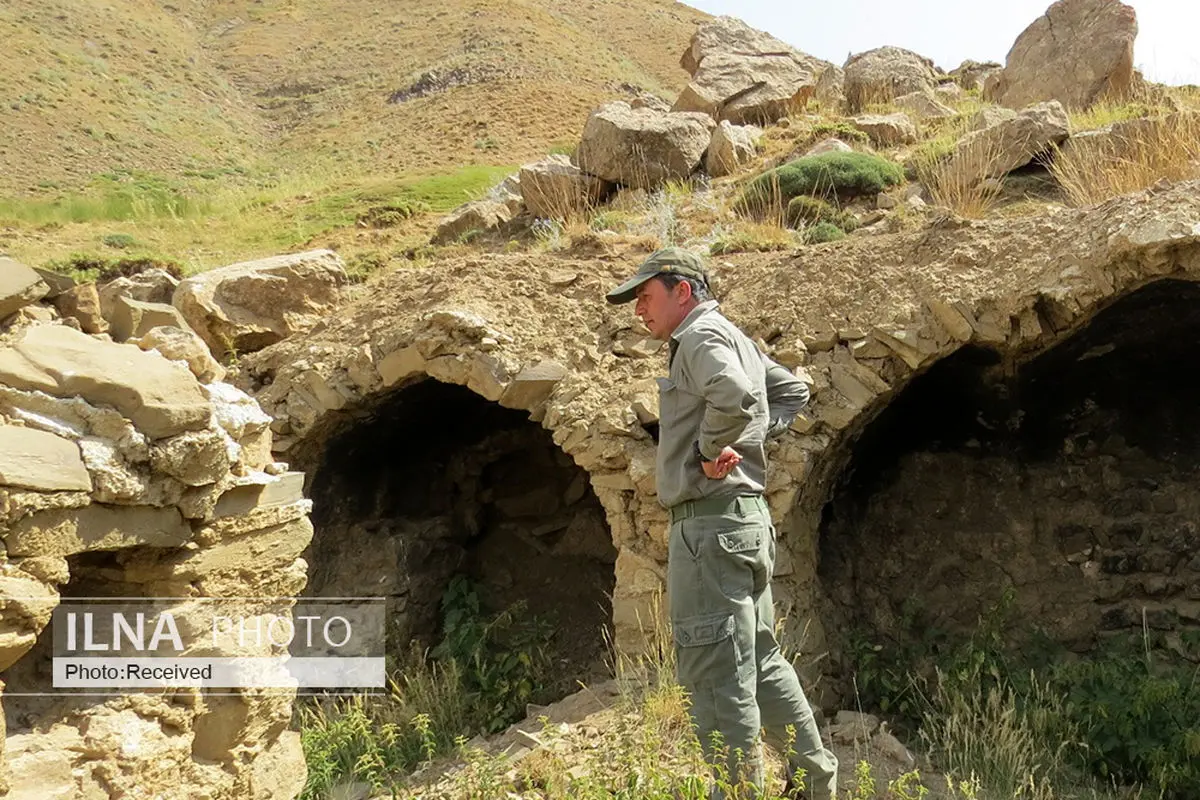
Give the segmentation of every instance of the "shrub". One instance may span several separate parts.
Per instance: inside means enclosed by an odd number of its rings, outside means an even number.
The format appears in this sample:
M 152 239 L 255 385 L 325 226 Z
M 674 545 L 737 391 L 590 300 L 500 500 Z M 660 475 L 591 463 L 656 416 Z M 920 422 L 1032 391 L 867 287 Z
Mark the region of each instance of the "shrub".
M 825 222 L 833 224 L 845 232 L 851 232 L 859 226 L 858 218 L 851 212 L 839 209 L 823 199 L 803 195 L 789 200 L 786 216 L 788 226 L 794 228 Z
M 815 123 L 811 130 L 812 138 L 819 139 L 836 138 L 845 142 L 865 144 L 869 141 L 869 136 L 846 121 L 824 122 Z
M 1051 685 L 1064 700 L 1067 718 L 1078 727 L 1089 747 L 1083 752 L 1087 768 L 1099 777 L 1125 784 L 1141 783 L 1151 788 L 1153 794 L 1171 798 L 1192 797 L 1200 781 L 1200 687 L 1195 666 L 1187 661 L 1140 647 L 1140 640 L 1113 643 L 1090 658 L 1060 665 L 1052 672 Z
M 101 240 L 103 245 L 116 249 L 126 249 L 133 246 L 137 243 L 135 238 L 132 235 L 123 233 L 117 233 L 115 234 L 106 234 Z
M 754 178 L 744 191 L 737 204 L 738 210 L 744 213 L 760 214 L 774 207 L 780 207 L 792 198 L 802 195 L 825 197 L 835 196 L 842 199 L 875 194 L 903 181 L 903 169 L 898 165 L 877 155 L 855 152 L 829 152 L 794 160 Z
M 451 580 L 442 601 L 444 639 L 428 654 L 415 643 L 384 696 L 354 696 L 345 700 L 301 706 L 298 716 L 309 777 L 301 800 L 316 800 L 327 797 L 330 788 L 347 779 L 364 782 L 376 792 L 394 786 L 395 780 L 421 763 L 452 749 L 456 743 L 475 734 L 494 732 L 523 717 L 529 702 L 544 702 L 541 680 L 550 667 L 543 649 L 551 634 L 544 622 L 522 614 L 517 606 L 489 615 L 481 605 L 476 588 L 461 575 Z
M 358 217 L 359 224 L 375 228 L 382 228 L 393 227 L 418 214 L 428 210 L 428 206 L 422 202 L 416 201 L 410 202 L 401 200 L 396 202 L 371 207 Z
M 816 244 L 835 241 L 845 238 L 846 234 L 841 228 L 831 222 L 823 221 L 809 227 L 804 230 L 804 239 L 807 244 Z
M 1140 786 L 1150 796 L 1176 800 L 1192 797 L 1200 779 L 1200 684 L 1196 664 L 1200 659 L 1200 635 L 1190 631 L 1179 634 L 1171 650 L 1164 633 L 1110 639 L 1082 659 L 1040 635 L 1011 632 L 1012 592 L 982 618 L 976 632 L 964 638 L 931 627 L 918 614 L 906 612 L 899 623 L 905 632 L 889 645 L 854 643 L 855 683 L 865 707 L 902 715 L 904 724 L 919 728 L 936 764 L 960 775 L 974 774 L 991 790 L 986 797 L 1010 797 L 1014 782 L 1023 784 L 1030 798 L 1052 797 L 1043 789 L 1063 781 Z

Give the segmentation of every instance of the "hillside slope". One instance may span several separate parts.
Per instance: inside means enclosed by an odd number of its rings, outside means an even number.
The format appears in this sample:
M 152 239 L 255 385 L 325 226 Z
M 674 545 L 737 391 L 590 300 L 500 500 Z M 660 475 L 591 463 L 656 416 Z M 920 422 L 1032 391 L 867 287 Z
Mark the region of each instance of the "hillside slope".
M 589 111 L 602 101 L 643 89 L 671 97 L 686 81 L 677 61 L 702 13 L 668 0 L 407 0 L 403 4 L 361 0 L 180 0 L 166 4 L 140 0 L 83 0 L 12 0 L 0 7 L 0 38 L 8 44 L 9 62 L 0 81 L 0 195 L 83 187 L 97 174 L 120 170 L 172 177 L 188 173 L 247 172 L 329 158 L 351 169 L 405 173 L 473 163 L 514 163 L 575 139 Z

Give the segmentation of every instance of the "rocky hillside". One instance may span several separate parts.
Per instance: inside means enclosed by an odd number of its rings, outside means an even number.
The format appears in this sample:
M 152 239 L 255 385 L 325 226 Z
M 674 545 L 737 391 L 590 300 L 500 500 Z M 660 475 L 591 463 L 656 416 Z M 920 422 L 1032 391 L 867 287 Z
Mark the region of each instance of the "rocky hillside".
M 468 0 L 413 0 L 400 7 L 361 0 L 234 0 L 217 4 L 191 0 L 164 4 L 117 0 L 102 7 L 53 0 L 15 0 L 0 7 L 0 39 L 6 42 L 6 65 L 0 93 L 0 195 L 23 195 L 84 186 L 98 174 L 120 171 L 168 176 L 253 172 L 280 163 L 303 164 L 331 157 L 342 165 L 401 173 L 473 163 L 512 163 L 543 152 L 576 134 L 591 108 L 614 95 L 649 92 L 673 96 L 686 82 L 676 60 L 703 14 L 667 0 L 593 0 L 589 2 Z

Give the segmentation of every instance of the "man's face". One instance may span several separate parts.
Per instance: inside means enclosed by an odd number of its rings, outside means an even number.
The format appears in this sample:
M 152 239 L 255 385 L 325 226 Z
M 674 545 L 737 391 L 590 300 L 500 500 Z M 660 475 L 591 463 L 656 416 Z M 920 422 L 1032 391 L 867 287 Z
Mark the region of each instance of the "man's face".
M 666 341 L 686 316 L 692 305 L 690 288 L 682 281 L 670 290 L 658 277 L 648 281 L 638 288 L 636 296 L 635 314 L 642 320 L 654 338 L 662 341 Z

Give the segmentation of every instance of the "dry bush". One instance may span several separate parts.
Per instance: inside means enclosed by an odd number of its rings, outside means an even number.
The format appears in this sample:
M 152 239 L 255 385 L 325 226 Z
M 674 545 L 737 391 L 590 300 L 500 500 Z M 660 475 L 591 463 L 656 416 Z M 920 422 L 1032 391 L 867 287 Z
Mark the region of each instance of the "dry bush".
M 1161 180 L 1180 181 L 1200 176 L 1200 112 L 1179 112 L 1162 118 L 1131 126 L 1117 134 L 1069 140 L 1069 145 L 1056 149 L 1050 170 L 1073 205 L 1086 206 L 1102 202 L 1112 197 L 1144 189 Z
M 927 189 L 935 205 L 949 209 L 960 216 L 977 219 L 985 216 L 994 208 L 1002 186 L 1000 180 L 987 177 L 1001 171 L 997 168 L 1002 155 L 997 142 L 993 137 L 983 135 L 973 137 L 964 144 L 960 141 L 948 154 L 932 148 L 917 151 L 914 159 L 917 178 Z
M 722 255 L 740 252 L 768 252 L 786 250 L 796 247 L 799 243 L 793 232 L 774 222 L 761 223 L 744 221 L 736 224 L 731 230 L 723 231 L 709 244 L 709 255 Z

